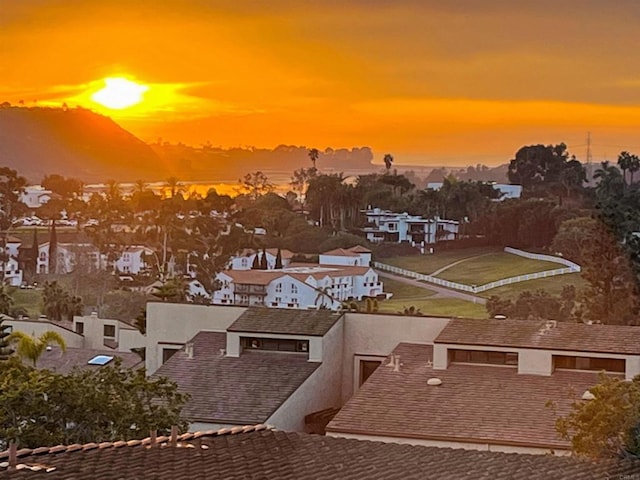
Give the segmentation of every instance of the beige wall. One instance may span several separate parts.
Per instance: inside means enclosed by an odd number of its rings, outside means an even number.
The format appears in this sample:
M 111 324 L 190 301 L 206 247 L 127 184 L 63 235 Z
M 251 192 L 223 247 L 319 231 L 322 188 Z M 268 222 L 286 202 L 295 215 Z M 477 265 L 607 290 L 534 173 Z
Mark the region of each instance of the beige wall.
M 161 342 L 179 344 L 183 344 L 192 338 L 200 331 L 219 331 L 223 332 L 247 309 L 243 307 L 229 306 L 210 306 L 186 304 L 178 304 L 159 302 L 148 302 L 147 307 L 146 360 L 145 364 L 147 374 L 150 375 L 158 369 L 162 362 L 162 349 Z
M 341 405 L 342 362 L 343 354 L 344 317 L 337 321 L 322 339 L 322 364 L 303 383 L 271 416 L 266 423 L 278 429 L 288 431 L 304 431 L 304 416 L 331 407 L 337 407 Z
M 82 348 L 84 341 L 83 337 L 70 330 L 61 327 L 47 321 L 25 320 L 5 320 L 3 324 L 6 326 L 12 326 L 14 331 L 20 331 L 33 336 L 37 337 L 47 331 L 52 331 L 61 335 L 65 342 L 67 347 L 78 348 Z
M 446 448 L 459 448 L 472 450 L 502 452 L 507 453 L 532 454 L 553 454 L 559 456 L 565 456 L 570 455 L 570 451 L 563 449 L 556 449 L 502 445 L 453 441 L 418 439 L 370 435 L 351 434 L 345 433 L 327 432 L 328 436 L 347 438 L 352 438 L 361 440 L 380 441 L 384 442 L 406 444 Z
M 120 326 L 119 330 L 118 341 L 118 346 L 117 350 L 123 352 L 127 352 L 134 348 L 144 347 L 146 343 L 146 339 L 144 335 L 141 334 L 139 330 L 133 328 L 125 327 Z
M 343 352 L 342 369 L 342 400 L 343 404 L 352 396 L 356 388 L 354 384 L 354 355 L 369 356 L 388 356 L 399 343 L 404 342 L 432 344 L 434 340 L 450 320 L 449 318 L 408 316 L 355 313 L 346 313 L 344 321 Z

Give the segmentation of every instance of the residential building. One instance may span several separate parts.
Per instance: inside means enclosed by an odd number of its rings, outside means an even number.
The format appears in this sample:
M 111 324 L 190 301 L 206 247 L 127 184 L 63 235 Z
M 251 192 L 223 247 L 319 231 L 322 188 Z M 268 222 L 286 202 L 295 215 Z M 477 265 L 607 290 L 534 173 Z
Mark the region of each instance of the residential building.
M 361 211 L 366 217 L 368 225 L 363 228 L 367 240 L 372 243 L 389 242 L 401 243 L 407 242 L 413 245 L 420 245 L 433 244 L 445 240 L 454 240 L 458 237 L 459 221 L 443 219 L 439 217 L 427 218 L 406 213 L 398 213 L 376 208 Z
M 213 294 L 213 303 L 219 305 L 241 305 L 245 306 L 262 305 L 275 308 L 293 308 L 297 309 L 318 308 L 339 309 L 343 302 L 353 300 L 361 300 L 366 297 L 374 298 L 384 295 L 383 284 L 379 279 L 377 272 L 369 266 L 371 261 L 371 251 L 361 246 L 357 246 L 349 249 L 337 249 L 320 255 L 320 264 L 299 264 L 289 263 L 287 267 L 277 270 L 226 270 L 216 275 L 221 287 Z
M 23 272 L 20 267 L 17 257 L 12 256 L 3 262 L 4 273 L 3 271 L 3 283 L 13 286 L 21 286 L 23 282 Z
M 53 195 L 53 192 L 39 185 L 32 185 L 30 186 L 26 186 L 23 191 L 20 195 L 20 201 L 25 204 L 28 208 L 32 209 L 36 209 L 41 206 L 44 205 L 50 201 Z
M 191 395 L 182 412 L 195 430 L 261 423 L 267 423 L 280 429 L 300 431 L 304 430 L 304 417 L 309 413 L 339 404 L 341 371 L 336 365 L 340 360 L 342 328 L 341 315 L 330 311 L 298 311 L 256 308 L 245 311 L 223 331 L 200 331 L 185 344 L 185 348 L 177 352 L 163 351 L 164 364 L 153 375 L 165 377 L 178 383 L 180 390 Z
M 267 368 L 250 363 L 259 354 L 266 365 L 282 368 L 270 355 L 301 355 L 304 363 L 321 363 L 293 393 L 290 407 L 279 410 L 283 417 L 245 418 L 254 421 L 268 421 L 279 427 L 318 431 L 317 418 L 325 416 L 326 433 L 333 436 L 433 446 L 524 453 L 568 453 L 570 446 L 555 430 L 555 418 L 569 411 L 571 402 L 581 399 L 598 381 L 599 369 L 628 380 L 640 373 L 640 329 L 635 327 L 528 321 L 452 319 L 448 318 L 319 311 L 148 303 L 146 366 L 148 373 L 170 371 L 177 382 L 184 373 L 191 390 L 208 382 L 216 385 L 218 362 L 227 362 L 219 374 L 233 370 L 236 392 L 247 388 L 240 377 L 255 378 L 249 370 Z M 252 341 L 292 340 L 281 348 L 297 348 L 297 341 L 308 340 L 308 355 L 271 352 L 254 351 Z M 314 314 L 327 315 L 336 321 L 314 336 L 307 333 L 321 324 Z M 225 403 L 216 399 L 209 404 L 204 395 L 199 395 L 198 409 L 216 411 Z M 327 380 L 315 383 L 319 389 L 307 388 L 320 370 Z M 220 417 L 202 423 L 225 424 Z M 256 399 L 261 397 L 260 387 L 253 391 Z M 312 403 L 319 394 L 325 401 Z M 333 419 L 325 413 L 339 411 Z M 163 361 L 175 353 L 163 368 Z M 275 386 L 287 391 L 277 380 Z
M 145 271 L 149 267 L 145 259 L 146 256 L 154 255 L 154 252 L 151 248 L 143 246 L 127 246 L 115 262 L 114 266 L 117 271 L 123 274 L 137 275 Z
M 103 480 L 118 480 L 124 478 L 143 480 L 166 478 L 184 480 L 207 478 L 279 480 L 283 479 L 336 480 L 400 479 L 405 480 L 446 480 L 462 478 L 485 479 L 543 479 L 547 480 L 584 479 L 630 479 L 640 477 L 640 461 L 632 459 L 611 459 L 596 462 L 582 459 L 549 456 L 513 455 L 495 452 L 479 452 L 356 440 L 274 430 L 264 425 L 249 426 L 132 440 L 17 450 L 13 461 L 8 450 L 0 453 L 0 479 L 45 478 L 49 480 L 96 478 Z
M 132 369 L 143 368 L 144 362 L 138 354 L 131 352 L 114 352 L 113 350 L 69 347 L 64 350 L 57 346 L 52 346 L 45 350 L 38 359 L 36 364 L 36 368 L 41 369 L 46 369 L 61 374 L 68 374 L 76 370 L 97 370 L 106 365 L 110 365 L 118 357 L 121 361 L 122 367 Z
M 74 271 L 79 267 L 85 272 L 97 271 L 104 268 L 105 262 L 97 247 L 87 243 L 57 243 L 57 273 L 64 274 L 70 273 Z M 46 242 L 39 245 L 38 251 L 37 270 L 37 274 L 48 274 L 54 272 L 49 272 L 49 254 L 50 242 Z

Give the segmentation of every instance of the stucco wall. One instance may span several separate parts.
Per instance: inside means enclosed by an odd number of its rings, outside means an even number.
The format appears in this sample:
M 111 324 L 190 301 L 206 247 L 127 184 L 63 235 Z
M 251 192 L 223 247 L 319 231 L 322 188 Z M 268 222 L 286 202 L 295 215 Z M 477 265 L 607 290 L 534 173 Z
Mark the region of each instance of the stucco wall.
M 570 450 L 564 450 L 544 448 L 514 446 L 508 445 L 499 445 L 483 443 L 476 443 L 453 441 L 436 440 L 418 439 L 395 437 L 368 435 L 350 434 L 345 433 L 327 432 L 328 436 L 347 438 L 352 438 L 362 440 L 378 441 L 405 444 L 428 446 L 444 448 L 460 448 L 470 450 L 489 451 L 509 453 L 530 454 L 553 454 L 559 456 L 565 456 L 570 455 Z
M 344 404 L 353 394 L 355 390 L 354 379 L 354 355 L 371 356 L 388 356 L 400 342 L 422 343 L 431 344 L 449 321 L 449 318 L 431 317 L 421 317 L 394 315 L 384 315 L 357 313 L 347 313 L 344 318 L 343 355 L 342 404 Z
M 131 351 L 132 348 L 137 348 L 144 347 L 146 343 L 146 339 L 144 335 L 141 334 L 139 330 L 135 329 L 125 328 L 120 328 L 119 331 L 118 342 L 118 346 L 117 350 L 122 352 L 126 352 Z
M 67 347 L 78 348 L 83 348 L 84 339 L 81 335 L 46 321 L 12 320 L 6 320 L 2 323 L 6 326 L 12 326 L 14 331 L 20 331 L 37 337 L 47 331 L 52 331 L 61 335 L 65 342 Z
M 313 373 L 271 416 L 266 423 L 281 430 L 292 431 L 304 431 L 304 417 L 308 414 L 332 407 L 337 407 L 341 405 L 341 394 L 343 345 L 342 341 L 344 333 L 344 318 L 340 318 L 322 339 L 322 363 Z
M 223 332 L 247 309 L 243 307 L 229 306 L 210 306 L 186 304 L 176 304 L 160 302 L 148 302 L 147 307 L 146 362 L 145 363 L 147 374 L 150 375 L 157 370 L 162 363 L 162 347 L 159 343 L 164 342 L 169 343 L 182 344 L 193 338 L 199 331 L 218 331 Z

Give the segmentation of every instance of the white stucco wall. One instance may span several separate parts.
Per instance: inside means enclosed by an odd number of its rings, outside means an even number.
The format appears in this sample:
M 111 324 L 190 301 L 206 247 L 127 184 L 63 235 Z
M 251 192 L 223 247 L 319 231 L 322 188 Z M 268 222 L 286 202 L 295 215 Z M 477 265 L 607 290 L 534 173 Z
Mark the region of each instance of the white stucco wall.
M 12 326 L 14 331 L 20 331 L 33 336 L 37 337 L 47 331 L 52 331 L 61 335 L 65 342 L 67 347 L 78 348 L 84 347 L 84 340 L 83 336 L 54 324 L 46 321 L 24 320 L 6 320 L 2 323 L 6 326 Z
M 146 339 L 144 335 L 141 334 L 139 330 L 132 328 L 124 328 L 119 328 L 118 342 L 118 346 L 117 350 L 122 352 L 126 352 L 131 351 L 132 348 L 137 348 L 144 347 L 146 343 Z
M 445 448 L 458 448 L 470 450 L 487 451 L 524 454 L 553 454 L 557 456 L 566 456 L 570 455 L 570 450 L 518 446 L 508 445 L 499 445 L 483 443 L 475 443 L 455 441 L 418 439 L 370 435 L 351 434 L 345 433 L 327 432 L 328 436 L 375 441 L 436 447 Z
M 352 396 L 355 390 L 354 379 L 354 355 L 371 356 L 388 356 L 399 343 L 404 342 L 432 344 L 434 340 L 449 321 L 449 318 L 370 314 L 356 313 L 345 313 L 343 361 L 342 400 L 343 405 Z
M 304 416 L 331 407 L 337 407 L 341 405 L 342 362 L 343 355 L 344 317 L 337 321 L 321 340 L 313 343 L 322 343 L 322 364 L 313 373 L 271 416 L 266 423 L 280 430 L 293 431 L 304 431 Z M 310 342 L 310 350 L 314 348 Z
M 177 304 L 162 302 L 148 302 L 147 307 L 146 362 L 145 363 L 147 374 L 150 375 L 157 370 L 162 363 L 162 342 L 178 344 L 183 344 L 192 338 L 200 331 L 216 331 L 223 332 L 247 309 L 243 307 L 229 306 L 210 306 L 187 304 Z

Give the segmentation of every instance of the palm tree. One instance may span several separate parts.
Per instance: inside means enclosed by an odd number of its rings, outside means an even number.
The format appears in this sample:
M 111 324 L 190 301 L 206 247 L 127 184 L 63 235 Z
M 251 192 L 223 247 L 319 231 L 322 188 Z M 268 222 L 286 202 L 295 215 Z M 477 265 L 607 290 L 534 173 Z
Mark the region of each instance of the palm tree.
M 134 185 L 134 193 L 142 194 L 143 193 L 147 190 L 147 183 L 143 180 L 139 179 L 138 181 L 137 179 Z
M 20 357 L 25 358 L 31 361 L 35 368 L 37 361 L 49 345 L 52 343 L 59 345 L 63 352 L 66 351 L 66 344 L 64 340 L 58 333 L 51 331 L 46 331 L 37 338 L 22 332 L 18 331 L 10 334 L 7 338 L 8 342 L 16 345 L 16 352 Z
M 170 190 L 171 194 L 171 198 L 175 197 L 177 193 L 181 192 L 181 184 L 179 180 L 174 176 L 172 176 L 167 179 L 166 184 L 167 182 L 167 186 Z
M 384 155 L 384 162 L 387 173 L 389 172 L 394 160 L 394 157 L 390 154 L 388 153 Z
M 309 149 L 308 154 L 312 162 L 313 166 L 313 170 L 316 171 L 316 163 L 319 157 L 319 150 L 315 148 L 311 148 L 313 149 Z

